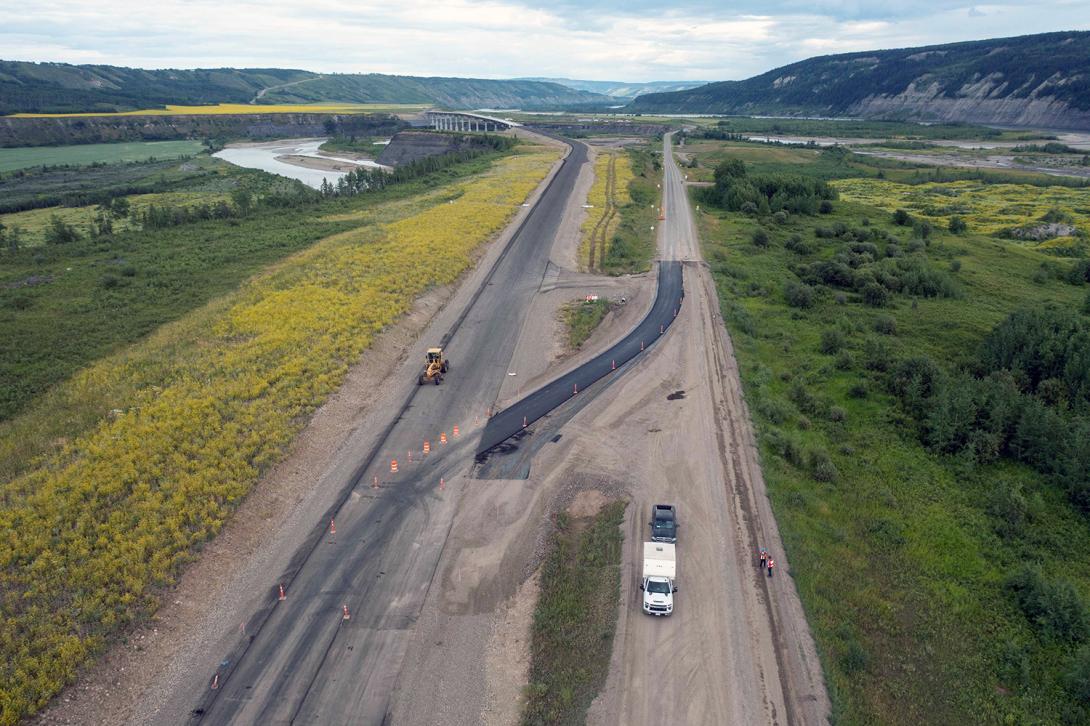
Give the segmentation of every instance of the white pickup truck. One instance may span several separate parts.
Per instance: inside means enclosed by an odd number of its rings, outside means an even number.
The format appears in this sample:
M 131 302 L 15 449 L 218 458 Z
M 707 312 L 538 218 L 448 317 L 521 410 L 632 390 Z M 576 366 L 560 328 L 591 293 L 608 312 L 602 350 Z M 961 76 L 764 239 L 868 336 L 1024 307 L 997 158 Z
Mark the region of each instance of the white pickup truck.
M 673 611 L 673 596 L 678 590 L 675 584 L 676 572 L 675 544 L 658 542 L 644 542 L 643 577 L 640 588 L 643 592 L 643 612 L 660 617 L 671 615 Z

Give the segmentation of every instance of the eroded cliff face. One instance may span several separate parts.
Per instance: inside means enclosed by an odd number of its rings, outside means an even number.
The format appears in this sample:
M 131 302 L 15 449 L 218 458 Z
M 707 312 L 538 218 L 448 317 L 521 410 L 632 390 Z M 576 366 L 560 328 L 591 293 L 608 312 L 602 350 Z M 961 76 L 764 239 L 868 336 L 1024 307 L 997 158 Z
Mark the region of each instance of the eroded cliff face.
M 951 93 L 926 75 L 914 80 L 902 93 L 895 95 L 870 95 L 848 108 L 849 114 L 869 118 L 900 118 L 925 121 L 962 122 L 1001 125 L 1083 130 L 1090 129 L 1090 111 L 1073 108 L 1070 104 L 1055 97 L 1054 92 L 1065 85 L 1082 79 L 1077 75 L 1068 77 L 1058 73 L 1040 81 L 1034 79 L 1014 89 L 1000 72 L 976 77 Z

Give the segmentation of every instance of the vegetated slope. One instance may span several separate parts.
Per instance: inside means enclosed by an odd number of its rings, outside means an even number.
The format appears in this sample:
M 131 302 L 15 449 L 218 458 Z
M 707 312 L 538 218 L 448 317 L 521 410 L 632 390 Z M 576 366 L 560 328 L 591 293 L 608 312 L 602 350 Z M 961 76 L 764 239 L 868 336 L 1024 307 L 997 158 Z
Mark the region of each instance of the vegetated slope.
M 270 91 L 261 98 L 261 103 L 293 103 L 329 100 L 366 103 L 379 102 L 431 103 L 448 108 L 526 108 L 609 103 L 610 99 L 599 94 L 570 88 L 560 84 L 541 81 L 399 76 L 375 74 L 335 74 L 316 77 L 310 80 Z
M 873 51 L 817 57 L 785 66 L 747 80 L 719 82 L 688 91 L 640 96 L 628 108 L 640 112 L 670 112 L 841 116 L 988 123 L 1059 128 L 1090 128 L 1090 32 L 1062 32 L 904 49 Z
M 706 85 L 709 81 L 658 81 L 629 83 L 618 81 L 597 81 L 560 78 L 532 77 L 517 80 L 549 82 L 554 83 L 574 89 L 598 94 L 602 94 L 619 99 L 633 99 L 639 96 L 650 93 L 663 93 L 686 90 Z
M 971 182 L 929 183 L 955 170 L 920 169 L 853 156 L 842 151 L 693 141 L 684 147 L 705 169 L 720 159 L 715 186 L 697 192 L 705 253 L 718 289 L 761 447 L 762 470 L 791 561 L 791 570 L 820 650 L 837 724 L 996 723 L 1085 724 L 1090 716 L 1090 478 L 1090 402 L 1086 361 L 1090 359 L 1090 262 L 1080 244 L 1012 240 L 1002 230 L 1069 216 L 1076 226 L 1090 190 L 1052 187 L 1046 177 L 1018 190 L 980 175 Z M 992 220 L 995 210 L 1022 220 Z M 840 198 L 826 199 L 825 178 Z M 1060 208 L 1040 218 L 1050 202 Z
M 485 107 L 536 107 L 561 104 L 590 104 L 608 101 L 605 97 L 553 83 L 518 81 L 450 78 L 428 78 L 371 74 L 320 74 L 294 69 L 238 69 L 150 70 L 110 66 L 0 61 L 0 114 L 134 110 L 161 107 L 167 104 L 274 103 L 313 101 L 431 103 L 454 108 Z

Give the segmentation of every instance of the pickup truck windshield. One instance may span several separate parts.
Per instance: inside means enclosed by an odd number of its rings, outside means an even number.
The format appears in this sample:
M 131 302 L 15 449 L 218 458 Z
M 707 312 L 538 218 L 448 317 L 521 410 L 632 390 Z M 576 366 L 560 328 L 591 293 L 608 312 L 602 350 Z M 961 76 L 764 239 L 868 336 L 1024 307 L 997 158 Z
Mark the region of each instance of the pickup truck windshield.
M 647 592 L 659 594 L 667 594 L 671 593 L 671 588 L 668 582 L 661 582 L 649 581 L 646 587 Z

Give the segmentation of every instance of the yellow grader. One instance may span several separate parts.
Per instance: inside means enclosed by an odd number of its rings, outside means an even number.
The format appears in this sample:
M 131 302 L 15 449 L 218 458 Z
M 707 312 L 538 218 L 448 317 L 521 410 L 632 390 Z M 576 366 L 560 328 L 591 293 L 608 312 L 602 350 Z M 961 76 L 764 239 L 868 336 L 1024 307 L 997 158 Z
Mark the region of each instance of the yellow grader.
M 425 383 L 432 382 L 436 385 L 440 384 L 444 376 L 449 369 L 449 361 L 443 357 L 443 352 L 442 348 L 436 347 L 427 349 L 425 366 L 424 370 L 420 375 L 418 379 L 418 385 L 424 385 Z

